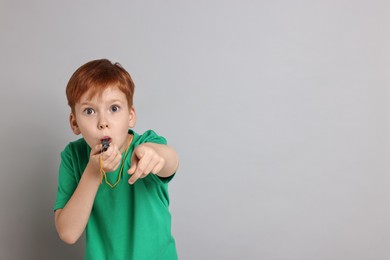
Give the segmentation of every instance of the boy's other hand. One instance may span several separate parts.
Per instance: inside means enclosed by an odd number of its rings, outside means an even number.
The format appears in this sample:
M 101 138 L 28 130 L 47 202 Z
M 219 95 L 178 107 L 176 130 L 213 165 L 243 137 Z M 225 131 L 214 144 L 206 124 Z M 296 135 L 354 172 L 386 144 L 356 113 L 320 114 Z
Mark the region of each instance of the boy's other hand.
M 159 173 L 165 164 L 165 159 L 157 153 L 157 151 L 152 147 L 147 144 L 149 143 L 145 143 L 136 147 L 133 152 L 131 159 L 131 168 L 127 171 L 131 176 L 128 182 L 133 185 L 139 178 L 143 178 L 147 176 L 147 175 L 151 173 L 155 174 Z

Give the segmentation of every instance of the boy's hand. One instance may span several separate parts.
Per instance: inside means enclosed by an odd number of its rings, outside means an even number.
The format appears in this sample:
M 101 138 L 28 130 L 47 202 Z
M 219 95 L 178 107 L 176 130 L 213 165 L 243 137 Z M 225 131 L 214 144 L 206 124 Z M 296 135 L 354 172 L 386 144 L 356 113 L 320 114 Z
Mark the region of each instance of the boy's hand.
M 111 144 L 107 150 L 105 152 L 101 153 L 102 148 L 102 144 L 100 144 L 95 146 L 93 150 L 91 150 L 89 164 L 95 169 L 97 169 L 97 172 L 100 172 L 100 158 L 102 155 L 102 162 L 103 168 L 105 172 L 111 172 L 116 170 L 119 166 L 120 165 L 122 156 L 119 150 L 115 144 Z
M 131 168 L 128 170 L 128 174 L 132 175 L 128 183 L 133 184 L 140 178 L 145 178 L 149 173 L 158 174 L 165 165 L 165 159 L 158 154 L 154 148 L 148 145 L 148 143 L 143 143 L 135 148 L 132 155 L 131 160 Z

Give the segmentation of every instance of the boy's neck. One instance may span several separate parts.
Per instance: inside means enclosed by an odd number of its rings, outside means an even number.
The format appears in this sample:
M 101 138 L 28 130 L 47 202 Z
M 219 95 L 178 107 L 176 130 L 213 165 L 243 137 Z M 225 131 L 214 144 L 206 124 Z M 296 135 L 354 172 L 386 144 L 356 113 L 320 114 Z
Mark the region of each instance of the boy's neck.
M 129 133 L 127 136 L 127 137 L 126 141 L 120 149 L 120 152 L 123 154 L 127 149 L 130 145 L 132 141 L 133 137 L 133 135 Z

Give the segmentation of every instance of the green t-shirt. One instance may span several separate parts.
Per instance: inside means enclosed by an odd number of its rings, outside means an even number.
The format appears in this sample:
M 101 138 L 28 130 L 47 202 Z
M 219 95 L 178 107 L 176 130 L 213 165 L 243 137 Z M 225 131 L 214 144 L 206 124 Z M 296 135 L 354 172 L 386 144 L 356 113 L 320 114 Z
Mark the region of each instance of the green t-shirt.
M 172 177 L 163 179 L 153 174 L 138 180 L 132 186 L 128 182 L 129 176 L 126 171 L 130 168 L 130 160 L 132 152 L 137 145 L 147 142 L 166 144 L 166 140 L 150 129 L 140 136 L 129 129 L 134 136 L 126 158 L 121 181 L 113 189 L 103 181 L 98 190 L 86 229 L 86 242 L 85 259 L 101 260 L 99 259 L 112 260 L 120 259 L 149 260 L 155 259 L 168 260 L 177 259 L 175 242 L 171 232 L 171 216 L 168 208 L 169 204 L 168 183 Z M 69 143 L 61 154 L 61 162 L 59 170 L 58 189 L 54 210 L 63 208 L 71 197 L 78 184 L 88 162 L 91 149 L 83 138 L 76 141 Z M 121 166 L 115 171 L 106 174 L 110 183 L 116 183 Z

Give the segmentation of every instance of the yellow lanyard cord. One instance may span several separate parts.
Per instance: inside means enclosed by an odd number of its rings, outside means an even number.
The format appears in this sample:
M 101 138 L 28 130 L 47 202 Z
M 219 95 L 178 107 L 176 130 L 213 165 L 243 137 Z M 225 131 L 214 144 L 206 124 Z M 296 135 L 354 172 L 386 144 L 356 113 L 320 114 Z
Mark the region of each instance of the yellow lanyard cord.
M 113 188 L 120 182 L 123 170 L 124 165 L 124 161 L 126 157 L 131 143 L 133 139 L 133 135 L 130 135 L 130 139 L 128 142 L 128 144 L 124 155 L 122 159 L 121 166 L 117 181 L 113 184 L 110 183 L 107 178 L 107 175 L 104 169 L 103 165 L 102 156 L 102 152 L 100 155 L 100 173 L 102 177 L 101 182 L 102 184 L 104 178 L 107 185 L 108 185 L 112 188 Z

